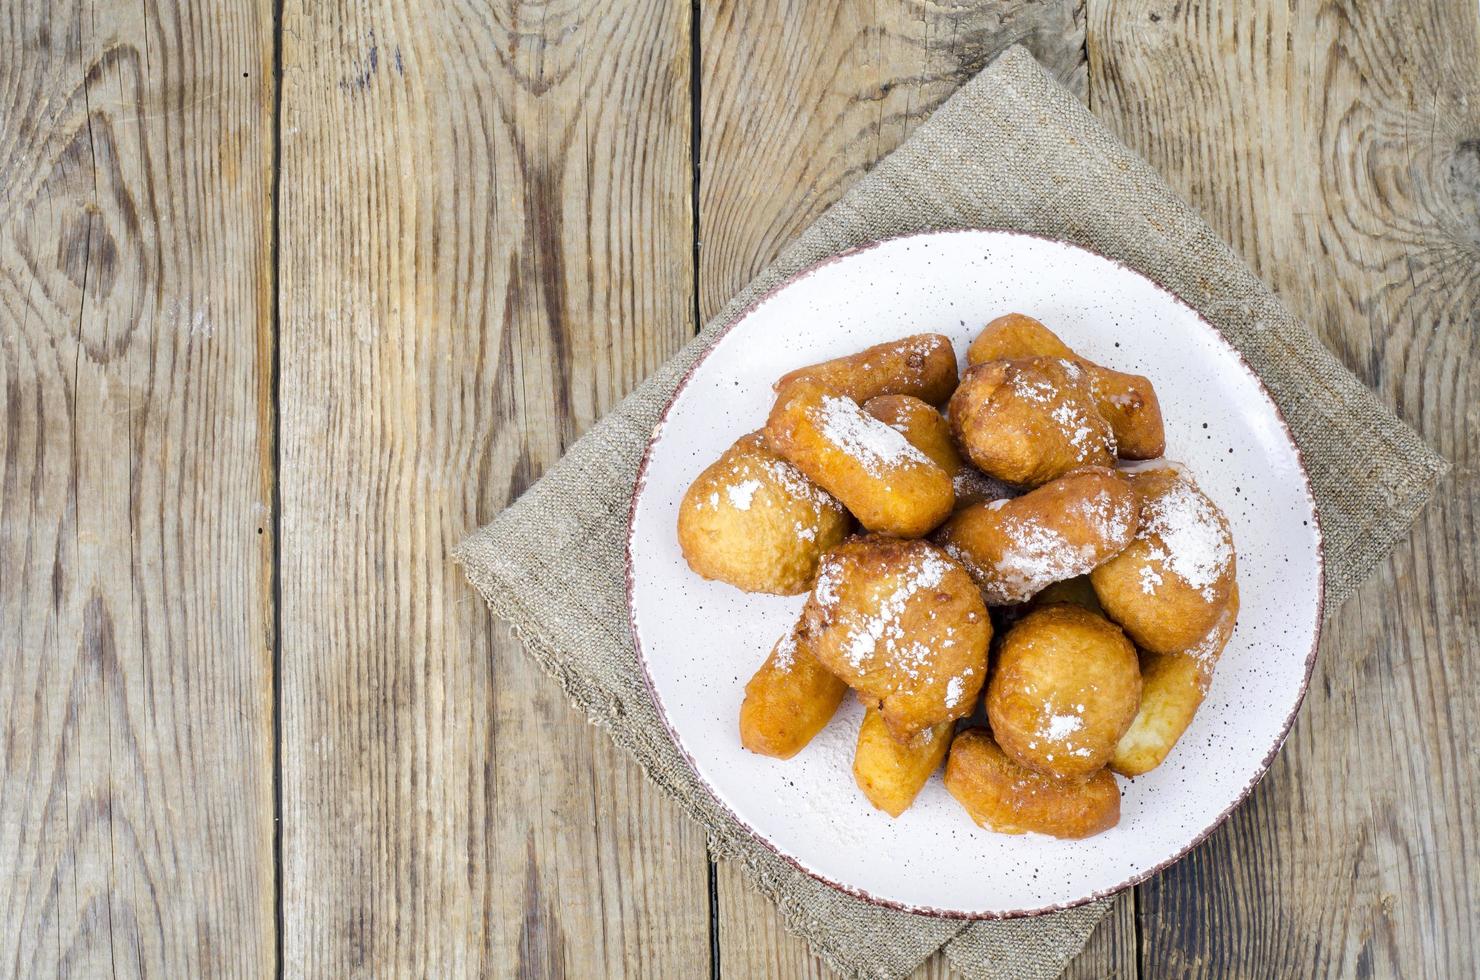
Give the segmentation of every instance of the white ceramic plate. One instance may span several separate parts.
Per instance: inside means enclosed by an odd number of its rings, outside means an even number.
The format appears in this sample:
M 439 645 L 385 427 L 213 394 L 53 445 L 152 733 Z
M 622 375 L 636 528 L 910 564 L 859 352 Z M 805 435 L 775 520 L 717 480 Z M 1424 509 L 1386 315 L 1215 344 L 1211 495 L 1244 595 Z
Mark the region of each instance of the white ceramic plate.
M 1309 681 L 1321 617 L 1323 577 L 1317 517 L 1300 455 L 1273 401 L 1239 354 L 1185 303 L 1123 265 L 1067 244 L 1014 233 L 954 230 L 883 241 L 823 263 L 765 297 L 716 342 L 680 387 L 655 431 L 637 484 L 628 549 L 629 599 L 634 639 L 663 719 L 698 775 L 723 805 L 785 859 L 822 880 L 870 900 L 922 912 L 965 917 L 1008 917 L 1072 906 L 1132 885 L 1180 857 L 1221 823 L 1265 771 L 1289 729 Z M 1231 520 L 1238 557 L 1241 612 L 1235 635 L 1222 657 L 1208 699 L 1163 766 L 1133 781 L 1122 779 L 1122 817 L 1117 828 L 1080 842 L 977 830 L 935 775 L 909 810 L 896 821 L 871 808 L 853 783 L 850 764 L 861 710 L 851 697 L 823 733 L 796 757 L 784 762 L 747 753 L 738 741 L 737 718 L 745 683 L 801 609 L 804 598 L 751 595 L 691 573 L 675 540 L 678 503 L 689 483 L 737 437 L 762 426 L 773 398 L 771 383 L 785 371 L 915 332 L 934 331 L 950 335 L 960 356 L 985 322 L 1011 310 L 1038 317 L 1080 353 L 1114 368 L 1146 374 L 1156 386 L 1166 420 L 1167 458 L 1183 462 Z

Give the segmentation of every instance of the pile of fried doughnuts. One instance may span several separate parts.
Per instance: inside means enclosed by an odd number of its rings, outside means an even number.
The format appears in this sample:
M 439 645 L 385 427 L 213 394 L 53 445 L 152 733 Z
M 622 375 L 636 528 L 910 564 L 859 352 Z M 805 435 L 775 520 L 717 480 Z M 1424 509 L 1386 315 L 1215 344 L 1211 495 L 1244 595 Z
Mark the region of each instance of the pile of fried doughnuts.
M 782 760 L 793 757 L 828 724 L 850 688 L 865 707 L 853 763 L 855 781 L 871 805 L 897 818 L 944 762 L 944 785 L 979 827 L 999 832 L 1083 839 L 1117 825 L 1121 811 L 1117 774 L 1133 778 L 1161 765 L 1192 721 L 1235 626 L 1238 609 L 1235 554 L 1228 520 L 1180 466 L 1166 461 L 1161 410 L 1151 381 L 1085 360 L 1036 319 L 1016 312 L 991 321 L 970 346 L 961 376 L 949 338 L 919 334 L 787 373 L 775 383 L 775 401 L 763 428 L 742 437 L 699 475 L 682 498 L 677 522 L 679 547 L 694 573 L 747 591 L 806 596 L 803 610 L 745 687 L 738 728 L 745 749 Z

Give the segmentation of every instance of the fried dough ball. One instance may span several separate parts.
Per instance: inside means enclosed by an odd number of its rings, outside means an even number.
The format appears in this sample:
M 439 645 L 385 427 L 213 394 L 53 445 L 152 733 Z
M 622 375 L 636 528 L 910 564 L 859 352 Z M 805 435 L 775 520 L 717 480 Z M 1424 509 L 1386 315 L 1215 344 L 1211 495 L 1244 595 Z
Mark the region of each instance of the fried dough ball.
M 714 463 L 704 470 L 688 489 L 679 507 L 678 541 L 689 566 L 703 578 L 722 581 L 749 592 L 798 594 L 810 589 L 821 554 L 848 535 L 852 522 L 843 505 L 770 449 L 761 433 L 752 433 L 739 439 Z
M 896 818 L 909 807 L 932 773 L 938 769 L 950 745 L 954 722 L 948 722 L 926 729 L 908 742 L 897 741 L 890 733 L 881 713 L 877 709 L 869 708 L 860 728 L 853 766 L 855 781 L 874 807 Z
M 1160 765 L 1191 723 L 1208 690 L 1216 661 L 1232 636 L 1238 609 L 1237 589 L 1208 635 L 1191 649 L 1177 654 L 1139 653 L 1143 688 L 1140 707 L 1130 727 L 1120 739 L 1110 763 L 1112 770 L 1127 776 L 1141 775 Z
M 984 730 L 974 729 L 958 733 L 952 744 L 944 777 L 946 789 L 959 801 L 976 824 L 988 830 L 1009 834 L 1032 832 L 1068 839 L 1079 839 L 1095 835 L 1117 825 L 1120 815 L 1120 795 L 1114 777 L 1104 768 L 1085 779 L 1069 779 L 1044 774 L 1021 766 L 1006 755 Z
M 788 385 L 773 407 L 765 431 L 770 444 L 801 471 L 840 500 L 868 530 L 900 537 L 919 537 L 934 528 L 952 511 L 954 494 L 950 475 L 891 427 L 868 414 L 850 397 L 834 394 L 812 381 L 799 381 Z
M 812 651 L 810 639 L 799 628 L 799 622 L 781 637 L 766 660 L 747 684 L 739 716 L 740 739 L 743 746 L 753 752 L 782 759 L 790 758 L 803 748 L 831 719 L 847 690 L 847 685 L 820 664 Z
M 981 473 L 965 463 L 955 446 L 949 424 L 937 409 L 920 399 L 905 395 L 884 395 L 869 399 L 862 407 L 866 412 L 900 432 L 913 445 L 945 470 L 952 477 L 956 508 L 980 501 L 995 500 L 1015 495 L 1010 487 Z
M 1074 351 L 1040 321 L 1030 316 L 1019 313 L 1008 313 L 989 322 L 968 348 L 967 364 L 972 367 L 989 361 L 1038 356 L 1072 359 L 1076 357 Z
M 1165 450 L 1164 426 L 1158 400 L 1151 382 L 1146 377 L 1112 370 L 1080 356 L 1038 320 L 1022 314 L 1011 313 L 989 322 L 968 350 L 967 361 L 972 366 L 994 360 L 1039 356 L 1067 359 L 1085 370 L 1088 389 L 1103 416 L 1110 424 L 1116 438 L 1119 457 L 1129 459 L 1152 459 L 1160 456 Z
M 1117 471 L 1101 467 L 1088 467 L 1072 472 L 1016 498 L 975 504 L 957 510 L 937 534 L 936 541 L 974 576 L 988 605 L 1008 605 L 1026 601 L 1051 584 L 1086 573 L 1127 546 L 1135 536 L 1139 520 L 1140 501 L 1129 481 Z
M 861 403 L 876 396 L 890 394 L 910 395 L 934 404 L 945 402 L 955 388 L 958 381 L 956 355 L 948 338 L 940 334 L 918 334 L 873 346 L 853 355 L 806 366 L 783 375 L 774 385 L 774 390 L 780 394 L 790 385 L 799 381 L 818 383 L 833 393 L 847 396 Z
M 987 715 L 997 742 L 1012 759 L 1029 768 L 1057 776 L 1082 777 L 1105 766 L 1137 711 L 1142 690 L 1135 648 L 1113 623 L 1081 607 L 1055 604 L 1032 611 L 1008 631 L 998 653 L 986 700 Z
M 1073 375 L 1080 372 L 1072 363 L 1050 358 L 1027 358 L 987 362 L 968 370 L 950 401 L 948 415 L 956 440 L 966 457 L 985 474 L 1012 484 L 1036 487 L 1083 465 L 1111 466 L 1115 458 L 1115 445 L 1111 427 L 1098 410 L 1091 395 Z
M 1126 549 L 1091 572 L 1091 581 L 1105 611 L 1141 648 L 1153 653 L 1175 654 L 1186 650 L 1207 635 L 1224 611 L 1235 584 L 1236 561 L 1231 533 L 1225 515 L 1187 478 L 1169 467 L 1134 473 L 1130 480 L 1142 499 L 1142 519 L 1139 533 Z
M 878 706 L 893 737 L 906 742 L 923 730 L 970 714 L 984 680 L 991 623 L 977 587 L 963 569 L 930 543 L 869 536 L 852 538 L 825 554 L 803 614 L 803 629 L 814 638 L 814 652 L 820 662 L 854 689 L 866 706 Z

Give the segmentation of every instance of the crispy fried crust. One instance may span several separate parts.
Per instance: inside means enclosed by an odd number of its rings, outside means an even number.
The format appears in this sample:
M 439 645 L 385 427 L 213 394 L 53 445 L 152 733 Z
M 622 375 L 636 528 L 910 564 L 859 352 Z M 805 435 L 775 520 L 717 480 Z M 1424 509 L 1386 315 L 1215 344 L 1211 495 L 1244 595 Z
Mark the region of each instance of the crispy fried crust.
M 704 578 L 722 581 L 751 592 L 798 594 L 810 588 L 821 554 L 847 536 L 853 521 L 840 502 L 821 489 L 769 448 L 760 432 L 742 437 L 693 481 L 680 504 L 677 533 L 680 547 L 691 569 Z
M 743 746 L 753 752 L 782 759 L 789 759 L 802 749 L 831 719 L 847 690 L 847 685 L 821 665 L 813 653 L 808 637 L 795 625 L 776 644 L 767 659 L 747 684 L 739 716 L 740 737 Z
M 951 475 L 909 443 L 899 432 L 865 412 L 853 399 L 832 393 L 812 381 L 799 381 L 786 387 L 773 408 L 765 430 L 770 444 L 808 477 L 838 498 L 868 530 L 900 537 L 917 537 L 930 531 L 949 515 L 954 503 Z
M 1171 468 L 1137 472 L 1130 480 L 1142 499 L 1142 524 L 1137 536 L 1121 553 L 1092 570 L 1091 580 L 1105 612 L 1142 648 L 1152 653 L 1177 654 L 1195 645 L 1208 634 L 1227 607 L 1236 581 L 1236 559 L 1226 516 L 1189 480 Z
M 866 705 L 878 706 L 894 738 L 907 741 L 925 729 L 970 714 L 984 679 L 991 624 L 979 592 L 967 572 L 937 548 L 923 541 L 903 541 L 871 536 L 850 539 L 824 556 L 815 586 L 803 612 L 803 630 L 813 637 L 815 654 L 821 663 L 851 686 Z
M 988 477 L 966 463 L 956 448 L 949 424 L 938 410 L 920 399 L 904 395 L 883 395 L 871 399 L 863 405 L 865 411 L 897 430 L 914 446 L 944 469 L 952 477 L 956 509 L 981 501 L 995 500 L 1014 495 L 1006 484 Z
M 1026 601 L 1052 583 L 1082 575 L 1123 549 L 1135 536 L 1139 520 L 1140 502 L 1129 481 L 1116 471 L 1102 467 L 1087 467 L 1059 478 L 1014 499 L 974 504 L 957 510 L 937 534 L 935 540 L 973 575 L 989 605 L 1007 605 Z
M 940 767 L 950 744 L 954 723 L 946 722 L 925 730 L 908 742 L 897 741 L 890 733 L 881 713 L 877 709 L 869 708 L 860 727 L 853 767 L 855 781 L 874 807 L 897 817 L 909 807 L 932 773 Z
M 969 370 L 949 402 L 948 416 L 957 444 L 970 462 L 987 475 L 1014 485 L 1036 487 L 1085 465 L 1112 466 L 1116 457 L 1112 429 L 1081 382 L 1083 373 L 1074 363 L 1050 358 L 1029 358 L 986 362 Z
M 940 334 L 918 334 L 870 347 L 856 354 L 803 367 L 782 376 L 773 387 L 779 395 L 791 384 L 801 381 L 815 382 L 833 393 L 845 395 L 861 403 L 879 395 L 908 395 L 938 405 L 949 398 L 957 383 L 956 355 L 948 338 Z
M 1080 839 L 1098 834 L 1118 824 L 1120 813 L 1120 794 L 1113 775 L 1103 769 L 1084 779 L 1068 779 L 1047 775 L 1023 767 L 1004 754 L 984 729 L 959 732 L 952 744 L 944 777 L 946 788 L 966 810 L 974 822 L 985 829 L 1008 834 L 1034 832 L 1069 839 Z
M 998 652 L 986 700 L 987 714 L 997 743 L 1013 760 L 1029 768 L 1052 775 L 1082 777 L 1105 766 L 1136 713 L 1140 701 L 1141 681 L 1135 649 L 1115 624 L 1081 607 L 1055 604 L 1032 611 L 1009 630 Z
M 995 360 L 1039 356 L 1070 359 L 1085 369 L 1089 390 L 1101 412 L 1114 431 L 1120 457 L 1128 459 L 1153 459 L 1163 454 L 1165 447 L 1164 425 L 1158 400 L 1151 382 L 1146 377 L 1112 370 L 1081 357 L 1038 320 L 1022 314 L 1011 313 L 989 322 L 968 350 L 968 365 L 973 366 Z
M 1118 742 L 1109 766 L 1121 775 L 1134 776 L 1148 772 L 1161 764 L 1191 723 L 1208 690 L 1216 661 L 1232 636 L 1237 615 L 1238 601 L 1236 588 L 1230 602 L 1208 635 L 1190 650 L 1176 654 L 1139 653 L 1143 689 L 1140 707 L 1131 725 Z

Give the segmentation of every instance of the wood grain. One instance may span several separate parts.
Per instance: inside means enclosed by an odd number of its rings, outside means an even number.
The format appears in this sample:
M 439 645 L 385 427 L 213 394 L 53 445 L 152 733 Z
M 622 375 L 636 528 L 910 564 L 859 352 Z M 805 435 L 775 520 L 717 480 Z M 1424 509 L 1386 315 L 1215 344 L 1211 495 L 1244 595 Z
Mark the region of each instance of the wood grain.
M 282 715 L 285 961 L 289 974 L 561 977 L 678 976 L 709 960 L 707 866 L 703 836 L 594 729 L 588 728 L 506 632 L 497 628 L 447 553 L 464 534 L 491 517 L 690 334 L 693 283 L 689 140 L 689 5 L 664 0 L 600 4 L 288 2 L 284 12 L 282 154 Z
M 1480 14 L 1473 0 L 1230 4 L 1092 0 L 1090 11 L 1091 106 L 1196 205 L 1344 361 L 1454 464 L 1454 471 L 1405 543 L 1328 627 L 1310 695 L 1281 757 L 1251 799 L 1209 843 L 1142 890 L 1144 972 L 1150 976 L 1472 976 L 1480 943 L 1476 802 L 1480 778 L 1466 734 L 1480 725 L 1480 593 L 1476 592 L 1480 377 L 1475 340 L 1480 323 Z
M 261 976 L 273 969 L 271 630 L 271 358 L 270 282 L 271 6 L 244 2 L 205 17 L 191 5 L 164 2 L 129 7 L 76 3 L 6 5 L 0 24 L 0 506 L 0 976 Z
M 847 0 L 822 4 L 796 0 L 766 0 L 762 2 L 700 4 L 701 107 L 699 201 L 701 319 L 707 320 L 862 174 L 901 143 L 952 92 L 1009 46 L 1021 42 L 1075 92 L 1085 93 L 1084 29 L 1078 0 L 884 0 Z

